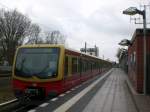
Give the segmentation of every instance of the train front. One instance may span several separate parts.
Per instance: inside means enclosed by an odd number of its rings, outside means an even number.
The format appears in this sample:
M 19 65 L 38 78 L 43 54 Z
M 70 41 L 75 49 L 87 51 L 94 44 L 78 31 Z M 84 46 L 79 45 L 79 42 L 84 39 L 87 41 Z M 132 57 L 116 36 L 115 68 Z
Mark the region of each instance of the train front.
M 63 47 L 57 46 L 53 46 L 49 47 L 43 46 L 41 47 L 37 46 L 33 46 L 27 47 L 26 46 L 18 48 L 14 61 L 13 72 L 12 78 L 13 76 L 13 87 L 15 96 L 19 99 L 26 98 L 26 97 L 31 99 L 32 98 L 44 98 L 49 95 L 53 95 L 58 94 L 61 88 L 60 84 L 62 76 L 61 73 L 62 71 L 61 66 L 63 62 L 62 57 L 63 57 L 62 48 Z

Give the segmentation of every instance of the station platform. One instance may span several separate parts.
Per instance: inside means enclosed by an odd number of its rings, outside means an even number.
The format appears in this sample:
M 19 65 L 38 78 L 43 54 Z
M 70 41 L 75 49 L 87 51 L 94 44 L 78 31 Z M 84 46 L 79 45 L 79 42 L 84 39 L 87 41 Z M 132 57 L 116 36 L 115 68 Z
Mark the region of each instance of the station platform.
M 132 86 L 130 81 L 127 76 L 121 69 L 114 69 L 112 73 L 108 78 L 102 87 L 93 98 L 86 107 L 83 112 L 150 112 L 150 97 L 149 95 L 145 95 L 136 93 L 136 92 Z
M 67 99 L 67 93 L 65 97 L 65 102 L 62 101 L 60 97 L 57 98 L 57 102 L 56 100 L 52 102 L 52 100 L 40 106 L 34 110 L 28 111 L 29 112 L 150 112 L 150 97 L 133 92 L 133 89 L 127 76 L 121 69 L 117 68 L 112 68 L 108 73 L 104 74 L 103 73 L 104 78 L 100 77 L 99 77 L 92 82 L 86 87 L 82 90 L 69 99 Z M 77 90 L 75 90 L 71 92 L 75 92 Z M 57 104 L 61 103 L 60 104 L 60 105 Z
M 124 73 L 119 69 L 114 69 L 112 73 L 105 82 L 102 87 L 92 99 L 83 111 L 84 112 L 137 112 L 137 109 L 130 93 L 126 84 L 126 77 Z

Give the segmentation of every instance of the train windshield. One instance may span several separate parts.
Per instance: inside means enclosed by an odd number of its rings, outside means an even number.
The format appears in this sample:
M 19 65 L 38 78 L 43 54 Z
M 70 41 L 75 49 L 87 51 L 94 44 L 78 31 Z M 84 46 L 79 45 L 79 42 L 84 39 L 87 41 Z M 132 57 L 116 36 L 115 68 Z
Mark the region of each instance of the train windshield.
M 16 60 L 15 71 L 15 75 L 21 77 L 26 77 L 26 78 L 34 76 L 40 78 L 52 78 L 57 76 L 58 72 L 58 68 L 59 54 L 60 49 L 58 48 L 22 48 L 20 49 L 19 49 Z

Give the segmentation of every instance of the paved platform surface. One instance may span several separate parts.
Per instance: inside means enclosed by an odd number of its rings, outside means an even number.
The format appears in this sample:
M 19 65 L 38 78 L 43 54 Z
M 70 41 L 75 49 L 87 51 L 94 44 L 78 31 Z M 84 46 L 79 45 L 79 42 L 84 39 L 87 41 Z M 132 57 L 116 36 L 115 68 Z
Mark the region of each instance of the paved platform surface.
M 131 94 L 127 86 L 126 81 L 126 75 L 121 70 L 116 68 L 117 69 L 114 69 L 112 73 L 108 78 L 102 87 L 103 88 L 100 88 L 96 95 L 95 95 L 89 103 L 85 108 L 83 111 L 84 112 L 138 112 L 138 110 L 133 99 Z

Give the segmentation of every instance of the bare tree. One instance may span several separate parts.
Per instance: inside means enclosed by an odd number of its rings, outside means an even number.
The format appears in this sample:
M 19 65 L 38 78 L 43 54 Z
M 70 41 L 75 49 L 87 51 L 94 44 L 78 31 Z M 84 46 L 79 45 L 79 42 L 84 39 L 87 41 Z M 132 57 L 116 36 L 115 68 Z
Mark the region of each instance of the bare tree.
M 30 22 L 29 18 L 15 10 L 12 11 L 0 10 L 0 31 L 1 37 L 0 35 L 1 44 L 3 48 L 4 55 L 5 55 L 10 65 L 11 64 L 12 64 L 15 51 L 17 46 L 21 45 L 23 43 L 24 39 L 28 34 L 29 36 L 28 30 L 30 26 L 31 20 Z
M 121 57 L 122 56 L 127 54 L 127 49 L 122 48 L 118 48 L 118 50 L 116 56 L 118 59 L 119 61 Z
M 29 29 L 29 33 L 28 40 L 26 44 L 38 44 L 43 42 L 41 38 L 40 39 L 39 35 L 41 31 L 41 27 L 40 29 L 39 25 L 35 24 L 32 24 Z
M 1 38 L 0 41 L 0 64 L 2 64 L 2 59 L 4 54 L 3 53 L 2 45 L 1 42 Z
M 48 44 L 65 44 L 65 36 L 59 31 L 53 31 L 51 32 L 47 32 L 45 33 L 46 41 L 45 43 Z
M 116 56 L 119 60 L 121 53 L 121 48 L 118 48 Z

